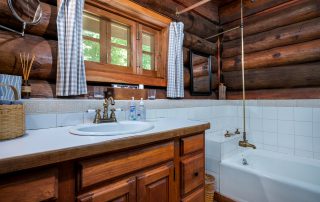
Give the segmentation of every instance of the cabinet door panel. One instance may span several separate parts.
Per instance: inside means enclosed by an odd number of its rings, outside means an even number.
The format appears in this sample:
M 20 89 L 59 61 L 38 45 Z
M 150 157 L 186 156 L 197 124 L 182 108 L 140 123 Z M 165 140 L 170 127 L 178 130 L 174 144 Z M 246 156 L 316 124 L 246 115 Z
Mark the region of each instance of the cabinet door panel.
M 195 189 L 201 185 L 204 184 L 204 155 L 205 154 L 202 153 L 195 155 L 182 160 L 181 165 L 181 173 L 182 177 L 181 182 L 182 194 L 184 195 Z
M 174 181 L 173 177 L 174 173 L 174 167 L 172 162 L 171 162 L 167 164 L 156 168 L 146 172 L 138 176 L 138 191 L 137 189 L 138 195 L 138 202 L 171 202 L 173 201 L 174 193 L 173 194 L 174 186 Z
M 101 188 L 96 189 L 88 193 L 82 195 L 78 197 L 78 202 L 135 202 L 136 200 L 136 181 L 134 177 L 114 183 L 108 185 Z
M 55 167 L 50 169 L 47 169 L 39 171 L 34 171 L 26 173 L 23 173 L 11 176 L 2 176 L 0 180 L 0 201 L 10 202 L 13 201 L 22 201 L 26 202 L 43 201 L 52 201 L 58 199 L 58 171 Z
M 204 202 L 204 197 L 205 193 L 204 191 L 204 187 L 202 187 L 196 191 L 192 193 L 188 196 L 181 200 L 181 202 Z

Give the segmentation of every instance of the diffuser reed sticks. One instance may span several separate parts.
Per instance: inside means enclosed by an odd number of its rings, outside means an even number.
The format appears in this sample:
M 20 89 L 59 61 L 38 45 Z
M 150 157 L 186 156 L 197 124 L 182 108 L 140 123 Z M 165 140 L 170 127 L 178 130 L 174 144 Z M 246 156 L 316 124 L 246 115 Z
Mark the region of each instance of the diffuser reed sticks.
M 29 52 L 27 56 L 26 53 L 23 53 L 23 57 L 21 53 L 20 54 L 20 58 L 21 66 L 23 73 L 23 79 L 26 81 L 28 81 L 30 73 L 35 57 L 35 55 L 33 54 L 31 62 L 29 60 Z
M 30 97 L 31 91 L 31 87 L 28 81 L 30 73 L 35 57 L 34 53 L 33 55 L 32 53 L 32 57 L 31 61 L 29 60 L 30 54 L 23 53 L 22 55 L 20 52 L 20 58 L 22 73 L 23 78 L 23 82 L 21 91 L 22 95 L 22 98 L 28 99 Z

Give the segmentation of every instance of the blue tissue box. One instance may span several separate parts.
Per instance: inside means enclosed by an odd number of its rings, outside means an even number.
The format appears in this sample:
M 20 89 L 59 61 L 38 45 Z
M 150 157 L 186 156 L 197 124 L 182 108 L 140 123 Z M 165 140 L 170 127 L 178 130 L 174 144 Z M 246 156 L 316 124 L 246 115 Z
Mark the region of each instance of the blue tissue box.
M 8 75 L 4 74 L 0 74 L 0 83 L 2 83 L 14 86 L 16 89 L 18 93 L 18 98 L 21 99 L 21 92 L 22 80 L 21 76 Z M 0 86 L 0 100 L 14 100 L 14 94 L 10 87 L 2 86 Z

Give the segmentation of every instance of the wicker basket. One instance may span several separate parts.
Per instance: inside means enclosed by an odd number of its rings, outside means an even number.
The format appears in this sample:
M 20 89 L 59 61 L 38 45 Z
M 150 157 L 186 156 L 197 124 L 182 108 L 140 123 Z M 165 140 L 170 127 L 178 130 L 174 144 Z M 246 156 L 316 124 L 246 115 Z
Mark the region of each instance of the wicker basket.
M 207 174 L 205 174 L 205 202 L 213 202 L 214 200 L 215 184 L 215 180 L 214 176 Z
M 3 140 L 15 138 L 21 136 L 25 133 L 25 115 L 24 108 L 23 104 L 16 104 L 10 105 L 0 104 L 0 140 Z M 6 86 L 10 87 L 13 91 L 15 100 L 19 99 L 18 98 L 18 94 L 16 89 L 14 86 L 1 83 L 0 82 L 0 86 Z

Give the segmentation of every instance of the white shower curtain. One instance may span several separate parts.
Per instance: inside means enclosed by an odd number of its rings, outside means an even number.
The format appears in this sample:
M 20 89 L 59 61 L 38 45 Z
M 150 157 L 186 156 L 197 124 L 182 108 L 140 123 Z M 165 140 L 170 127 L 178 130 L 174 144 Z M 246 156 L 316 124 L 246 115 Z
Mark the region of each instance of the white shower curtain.
M 85 94 L 87 93 L 87 86 L 86 81 L 84 60 L 83 56 L 82 39 L 82 19 L 84 3 L 84 0 L 61 0 L 61 2 L 57 18 L 58 46 L 57 80 L 56 85 L 56 92 L 57 96 L 69 96 Z
M 168 79 L 167 88 L 167 97 L 170 98 L 183 98 L 184 96 L 184 86 L 183 63 L 183 53 L 184 25 L 182 22 L 172 22 L 170 25 L 169 31 L 169 35 L 168 58 L 168 74 L 167 81 Z

